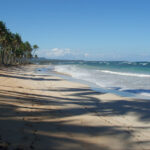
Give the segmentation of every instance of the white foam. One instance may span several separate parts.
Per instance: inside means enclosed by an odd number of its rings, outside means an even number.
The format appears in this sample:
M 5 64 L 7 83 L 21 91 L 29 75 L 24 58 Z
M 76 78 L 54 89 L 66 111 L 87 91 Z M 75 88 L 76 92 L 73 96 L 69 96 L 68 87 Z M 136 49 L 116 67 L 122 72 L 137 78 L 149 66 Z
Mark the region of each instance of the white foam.
M 146 74 L 138 74 L 122 72 L 118 72 L 107 70 L 101 70 L 97 68 L 95 69 L 89 68 L 85 66 L 77 65 L 57 65 L 53 67 L 55 71 L 71 75 L 74 78 L 90 82 L 91 83 L 93 83 L 101 88 L 103 88 L 107 90 L 123 92 L 128 93 L 127 95 L 131 94 L 144 96 L 146 97 L 150 97 L 150 93 L 146 92 L 143 93 L 142 90 L 146 89 L 150 89 L 150 75 Z M 136 90 L 136 89 L 140 91 L 140 88 L 142 93 L 135 93 L 134 90 Z M 131 92 L 128 92 L 128 90 L 130 91 L 131 89 Z M 133 89 L 133 93 L 132 91 Z
M 149 63 L 141 63 L 141 65 L 145 66 Z
M 87 76 L 87 73 L 83 71 L 80 71 L 82 70 L 74 65 L 58 65 L 60 66 L 55 66 L 54 70 L 58 72 L 65 73 L 71 75 L 73 77 L 78 78 L 82 78 Z
M 140 95 L 150 97 L 150 93 L 143 93 L 145 92 L 141 93 Z
M 102 72 L 106 73 L 119 75 L 126 76 L 140 77 L 146 77 L 150 78 L 150 75 L 144 74 L 139 74 L 131 73 L 117 72 L 106 70 L 99 70 Z

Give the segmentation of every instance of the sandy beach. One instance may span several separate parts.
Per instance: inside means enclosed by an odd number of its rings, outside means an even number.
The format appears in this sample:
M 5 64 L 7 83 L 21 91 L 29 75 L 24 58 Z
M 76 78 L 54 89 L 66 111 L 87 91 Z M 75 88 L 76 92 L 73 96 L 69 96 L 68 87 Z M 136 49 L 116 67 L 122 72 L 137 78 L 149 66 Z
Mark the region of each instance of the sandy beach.
M 150 101 L 142 99 L 134 99 L 122 97 L 109 93 L 101 93 L 93 91 L 86 85 L 79 83 L 67 81 L 59 77 L 35 73 L 34 69 L 40 67 L 36 65 L 30 65 L 30 66 L 2 68 L 0 70 L 0 149 L 5 150 L 28 150 L 32 149 L 39 150 L 150 150 Z

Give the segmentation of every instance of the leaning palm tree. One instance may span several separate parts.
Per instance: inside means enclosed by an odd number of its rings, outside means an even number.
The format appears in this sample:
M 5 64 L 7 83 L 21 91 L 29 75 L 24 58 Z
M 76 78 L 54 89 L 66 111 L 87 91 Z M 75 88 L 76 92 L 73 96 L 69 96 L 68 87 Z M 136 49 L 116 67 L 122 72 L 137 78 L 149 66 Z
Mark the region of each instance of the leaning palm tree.
M 33 55 L 35 58 L 35 53 L 39 47 L 37 47 L 39 46 L 35 44 L 34 46 L 33 44 Z
M 31 57 L 32 59 L 32 49 L 33 51 L 31 44 L 27 41 L 24 43 L 26 51 L 25 49 L 25 56 L 24 54 L 25 58 L 26 64 Z
M 29 62 L 28 59 L 32 58 L 35 52 L 38 48 L 38 46 L 36 45 L 30 46 L 32 45 L 28 42 L 23 42 L 21 36 L 17 33 L 15 33 L 15 34 L 9 31 L 6 27 L 4 22 L 0 21 L 0 64 L 16 64 L 27 63 Z M 33 50 L 33 54 L 32 52 Z
M 7 37 L 8 31 L 4 23 L 5 22 L 0 21 L 0 59 L 2 64 L 4 64 L 4 54 L 6 47 Z
M 12 35 L 14 36 L 13 40 L 14 49 L 13 52 L 14 60 L 15 64 L 18 63 L 18 59 L 19 55 L 18 56 L 18 51 L 20 51 L 20 49 L 22 42 L 21 36 L 17 33 Z
M 12 49 L 12 44 L 13 38 L 11 32 L 7 32 L 5 41 L 5 45 L 4 58 L 4 64 L 10 64 L 11 63 Z

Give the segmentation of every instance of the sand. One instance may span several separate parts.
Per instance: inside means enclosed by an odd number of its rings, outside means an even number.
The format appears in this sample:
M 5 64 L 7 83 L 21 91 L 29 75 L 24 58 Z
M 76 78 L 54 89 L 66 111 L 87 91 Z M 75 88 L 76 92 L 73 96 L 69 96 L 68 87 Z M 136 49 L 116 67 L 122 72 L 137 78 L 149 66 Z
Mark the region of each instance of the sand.
M 127 98 L 108 93 L 101 93 L 93 91 L 86 85 L 79 83 L 67 81 L 58 77 L 39 74 L 35 73 L 34 69 L 41 66 L 36 65 L 30 65 L 30 66 L 2 68 L 0 70 L 0 149 L 4 150 L 28 150 L 32 149 L 39 150 L 150 150 L 150 100 L 143 100 Z

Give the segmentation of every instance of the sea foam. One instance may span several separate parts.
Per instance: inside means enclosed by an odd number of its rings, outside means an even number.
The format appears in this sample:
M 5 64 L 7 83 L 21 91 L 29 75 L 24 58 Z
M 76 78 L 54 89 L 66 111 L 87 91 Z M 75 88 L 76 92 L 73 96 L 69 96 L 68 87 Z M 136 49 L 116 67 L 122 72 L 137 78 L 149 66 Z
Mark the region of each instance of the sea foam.
M 128 76 L 141 77 L 146 77 L 150 78 L 150 75 L 144 74 L 139 74 L 131 73 L 117 72 L 106 70 L 100 70 L 101 72 L 113 74 L 119 75 Z
M 104 62 L 98 63 L 93 62 L 91 63 L 86 63 L 88 64 L 83 63 L 62 65 L 54 65 L 54 70 L 58 72 L 64 73 L 70 75 L 74 78 L 82 80 L 87 81 L 98 86 L 107 90 L 119 91 L 120 92 L 125 92 L 137 95 L 143 96 L 148 96 L 150 97 L 148 90 L 150 89 L 150 74 L 146 73 L 148 72 L 145 73 L 141 71 L 143 68 L 141 70 L 132 72 L 133 70 L 125 66 L 125 68 L 117 69 L 110 63 L 109 62 L 110 66 Z M 100 64 L 105 64 L 105 66 L 103 65 Z M 130 65 L 132 65 L 132 66 L 136 63 Z M 144 92 L 143 94 L 143 90 L 145 90 Z M 119 64 L 118 62 L 117 66 Z M 139 92 L 134 92 L 137 91 Z

